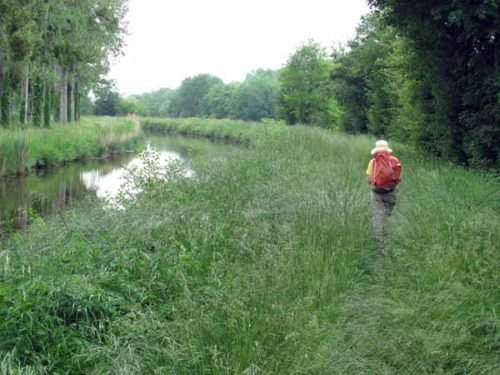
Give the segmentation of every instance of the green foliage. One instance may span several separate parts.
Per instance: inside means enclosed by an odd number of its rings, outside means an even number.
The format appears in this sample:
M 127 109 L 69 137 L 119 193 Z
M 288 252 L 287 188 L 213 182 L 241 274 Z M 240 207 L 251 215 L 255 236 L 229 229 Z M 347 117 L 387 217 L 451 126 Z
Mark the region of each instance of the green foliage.
M 139 125 L 132 120 L 105 118 L 84 118 L 74 127 L 59 125 L 54 126 L 50 129 L 6 130 L 0 131 L 0 175 L 25 174 L 32 168 L 46 168 L 59 164 L 118 150 L 126 143 L 137 137 L 139 132 Z
M 115 82 L 113 81 L 101 80 L 99 85 L 95 91 L 96 99 L 94 103 L 94 114 L 98 116 L 115 116 L 119 114 L 120 97 L 116 89 Z
M 375 264 L 371 275 L 347 294 L 340 312 L 341 318 L 331 333 L 335 338 L 322 354 L 329 357 L 328 373 L 445 374 L 469 373 L 492 374 L 500 370 L 496 348 L 498 344 L 498 276 L 495 270 L 499 261 L 496 243 L 500 240 L 496 227 L 499 221 L 498 202 L 499 196 L 498 181 L 493 178 L 427 160 L 423 161 L 406 154 L 406 180 L 401 187 L 400 196 L 393 218 L 392 256 Z
M 27 119 L 39 127 L 43 123 L 48 127 L 51 114 L 58 112 L 51 97 L 43 106 L 43 97 L 49 97 L 42 87 L 57 85 L 62 92 L 64 86 L 76 94 L 69 98 L 68 113 L 72 107 L 78 111 L 79 91 L 86 93 L 98 83 L 101 75 L 107 71 L 109 55 L 118 55 L 121 48 L 124 31 L 123 19 L 126 11 L 126 0 L 84 0 L 80 1 L 62 0 L 34 0 L 32 1 L 1 1 L 0 9 L 0 90 L 4 95 L 2 102 L 5 124 L 10 124 L 10 117 L 19 118 L 21 123 L 25 123 L 25 106 L 33 109 L 27 113 L 33 116 Z M 13 97 L 21 101 L 21 105 L 10 99 Z M 25 89 L 28 84 L 32 89 Z
M 44 127 L 49 128 L 51 124 L 51 113 L 52 91 L 49 85 L 45 85 L 44 90 L 44 96 L 43 119 L 43 123 Z
M 117 106 L 116 111 L 117 115 L 122 116 L 133 114 L 141 116 L 148 116 L 148 109 L 144 103 L 134 98 L 120 98 Z
M 344 110 L 342 127 L 345 131 L 354 133 L 369 132 L 378 136 L 387 135 L 394 120 L 397 103 L 397 97 L 398 87 L 394 80 L 400 77 L 393 71 L 398 68 L 398 63 L 390 64 L 396 44 L 399 42 L 393 30 L 382 23 L 378 15 L 371 14 L 362 18 L 354 39 L 348 43 L 349 52 L 337 51 L 334 57 L 334 68 L 331 76 L 335 83 L 335 93 Z
M 89 116 L 94 114 L 94 104 L 88 95 L 83 95 L 80 99 L 80 114 L 83 116 Z
M 200 154 L 189 163 L 190 175 L 178 163 L 173 170 L 155 170 L 154 159 L 144 162 L 154 168 L 142 180 L 143 193 L 122 212 L 86 205 L 52 222 L 38 222 L 26 237 L 14 236 L 0 244 L 0 307 L 1 369 L 11 368 L 18 373 L 166 373 L 187 374 L 210 373 L 322 374 L 426 374 L 467 373 L 490 374 L 499 372 L 497 328 L 499 214 L 493 203 L 499 200 L 498 180 L 435 162 L 397 144 L 393 145 L 406 168 L 393 218 L 389 256 L 375 259 L 370 230 L 368 190 L 363 174 L 374 139 L 344 135 L 310 127 L 286 127 L 273 124 L 259 125 L 201 119 L 171 119 L 157 127 L 214 132 L 218 123 L 227 135 L 248 132 L 253 147 L 237 148 L 216 159 Z M 272 137 L 253 138 L 267 127 L 280 130 Z M 170 179 L 151 181 L 150 175 L 169 173 Z
M 3 176 L 11 174 L 23 174 L 26 172 L 26 168 L 29 162 L 29 157 L 28 148 L 29 150 L 28 138 L 24 132 L 15 130 L 10 131 L 6 130 L 0 130 L 0 176 Z
M 0 93 L 0 127 L 9 127 L 11 122 L 11 109 L 12 89 L 10 80 L 8 78 L 4 78 L 3 82 L 0 83 L 1 92 Z
M 167 118 L 163 119 L 153 118 L 147 118 L 142 120 L 141 125 L 144 130 L 158 132 L 174 133 L 191 136 L 198 136 L 220 141 L 228 141 L 234 143 L 248 143 L 251 141 L 263 140 L 277 136 L 286 132 L 281 122 L 267 119 L 262 123 L 250 122 L 246 122 L 239 120 L 230 120 L 226 119 L 222 120 L 191 118 L 184 119 L 174 118 Z
M 353 40 L 349 42 L 347 51 L 335 51 L 332 75 L 335 87 L 335 94 L 344 111 L 343 128 L 349 132 L 368 132 L 379 137 L 388 137 L 408 142 L 426 151 L 447 159 L 477 167 L 494 167 L 497 162 L 497 146 L 500 135 L 498 125 L 498 81 L 494 72 L 494 40 L 498 39 L 499 12 L 495 13 L 491 2 L 485 1 L 474 4 L 420 2 L 416 8 L 414 2 L 372 1 L 370 2 L 383 10 L 364 17 Z
M 239 118 L 237 110 L 237 100 L 240 84 L 238 83 L 234 83 L 230 84 L 219 84 L 212 87 L 203 98 L 202 105 L 202 115 L 208 117 L 220 119 L 227 118 Z
M 200 116 L 202 113 L 202 100 L 212 87 L 222 83 L 220 79 L 214 76 L 207 74 L 201 74 L 196 76 L 187 78 L 182 81 L 181 85 L 177 91 L 175 96 L 172 100 L 171 105 L 171 113 L 176 117 L 191 117 Z
M 34 80 L 33 87 L 33 125 L 36 127 L 42 127 L 42 117 L 44 106 L 44 89 L 42 79 L 38 78 Z
M 219 119 L 224 118 L 233 118 L 248 121 L 258 121 L 263 118 L 275 118 L 276 97 L 279 85 L 277 71 L 259 69 L 254 72 L 248 74 L 244 82 L 225 85 L 221 84 L 214 86 L 204 97 L 202 103 L 202 115 Z
M 217 78 L 209 75 L 201 75 L 185 79 L 177 90 L 162 89 L 155 92 L 134 96 L 133 99 L 145 105 L 147 111 L 140 111 L 144 114 L 155 117 L 208 117 L 220 119 L 229 118 L 251 121 L 258 121 L 263 118 L 275 118 L 276 98 L 279 84 L 277 71 L 260 69 L 248 74 L 244 82 L 238 83 L 225 84 Z
M 71 361 L 71 354 L 78 351 L 78 346 L 83 342 L 78 338 L 82 336 L 99 340 L 108 329 L 110 320 L 116 313 L 119 301 L 104 291 L 80 278 L 68 276 L 55 279 L 41 279 L 26 280 L 20 285 L 4 284 L 0 293 L 2 315 L 11 323 L 10 330 L 1 330 L 2 348 L 5 353 L 18 349 L 17 361 L 29 365 L 35 364 L 44 358 L 50 362 L 54 357 Z
M 130 98 L 140 103 L 141 108 L 145 108 L 146 112 L 145 116 L 160 117 L 167 117 L 171 115 L 171 102 L 175 94 L 175 90 L 170 89 L 166 88 L 163 88 L 156 91 L 139 95 L 135 95 Z
M 289 59 L 286 66 L 280 71 L 279 80 L 278 109 L 279 117 L 284 119 L 290 124 L 315 124 L 327 127 L 332 127 L 334 118 L 335 99 L 333 98 L 332 87 L 329 77 L 332 66 L 331 61 L 328 60 L 325 52 L 317 43 L 310 41 L 309 43 L 300 47 Z
M 245 81 L 238 87 L 238 91 L 236 95 L 236 102 L 235 117 L 247 121 L 259 121 L 263 118 L 275 118 L 276 103 L 276 99 L 279 87 L 278 72 L 270 70 L 259 69 L 247 75 Z
M 412 41 L 412 47 L 418 59 L 418 70 L 421 75 L 421 84 L 426 94 L 423 99 L 429 101 L 422 106 L 426 120 L 433 129 L 445 128 L 420 140 L 424 146 L 432 151 L 446 156 L 455 161 L 479 167 L 498 167 L 498 146 L 500 142 L 500 117 L 498 92 L 500 88 L 500 82 L 498 78 L 498 41 L 500 37 L 500 15 L 498 2 L 489 0 L 470 2 L 458 2 L 450 0 L 438 2 L 427 0 L 418 2 L 417 6 L 414 1 L 371 0 L 370 3 L 383 11 L 384 19 Z M 433 141 L 439 139 L 438 145 Z

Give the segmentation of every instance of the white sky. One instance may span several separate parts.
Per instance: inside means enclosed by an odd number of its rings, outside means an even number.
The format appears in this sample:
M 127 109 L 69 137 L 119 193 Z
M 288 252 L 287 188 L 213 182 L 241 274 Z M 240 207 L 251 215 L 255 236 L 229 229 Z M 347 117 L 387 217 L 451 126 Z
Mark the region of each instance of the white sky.
M 112 63 L 109 78 L 116 79 L 118 90 L 124 95 L 148 92 L 164 87 L 177 88 L 184 78 L 204 73 L 214 74 L 226 83 L 244 80 L 246 74 L 259 68 L 277 69 L 285 65 L 289 57 L 297 48 L 311 38 L 328 48 L 339 43 L 344 43 L 354 36 L 355 29 L 362 15 L 368 13 L 369 9 L 364 0 L 129 0 L 128 31 L 124 55 Z

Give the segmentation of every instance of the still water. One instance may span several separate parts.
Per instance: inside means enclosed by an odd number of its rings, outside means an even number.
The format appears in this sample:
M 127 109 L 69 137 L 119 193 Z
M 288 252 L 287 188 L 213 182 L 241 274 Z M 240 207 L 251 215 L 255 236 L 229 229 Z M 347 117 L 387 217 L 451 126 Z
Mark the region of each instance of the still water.
M 0 179 L 0 236 L 13 230 L 24 230 L 34 218 L 58 215 L 65 209 L 80 201 L 90 198 L 110 201 L 123 188 L 128 170 L 141 166 L 141 160 L 136 153 L 132 152 L 113 159 L 99 160 L 90 160 L 85 162 L 71 164 L 55 169 L 38 172 L 26 177 L 16 178 Z M 210 154 L 214 156 L 222 155 L 229 146 L 222 144 L 216 144 L 203 140 L 172 136 L 158 136 L 147 134 L 145 138 L 145 145 L 156 152 L 162 165 L 167 165 L 175 160 L 188 161 L 193 153 Z

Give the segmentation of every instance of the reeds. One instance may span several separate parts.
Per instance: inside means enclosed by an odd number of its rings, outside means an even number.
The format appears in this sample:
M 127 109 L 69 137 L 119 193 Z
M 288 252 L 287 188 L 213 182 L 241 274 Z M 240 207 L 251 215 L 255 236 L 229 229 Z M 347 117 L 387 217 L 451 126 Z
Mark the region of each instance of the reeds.
M 23 174 L 27 172 L 27 167 L 29 160 L 29 141 L 27 136 L 21 131 L 17 131 L 5 132 L 0 130 L 0 177 L 3 176 L 13 174 Z
M 233 120 L 225 119 L 221 120 L 196 118 L 146 118 L 141 121 L 142 128 L 146 130 L 173 133 L 189 136 L 203 137 L 218 141 L 225 141 L 235 143 L 247 143 L 267 139 L 286 130 L 286 127 L 280 121 L 268 120 L 260 123 L 254 122 L 246 122 L 239 120 Z
M 49 129 L 34 128 L 22 130 L 0 130 L 0 175 L 24 174 L 33 168 L 47 168 L 60 164 L 95 156 L 99 156 L 107 152 L 116 152 L 127 142 L 138 136 L 141 127 L 137 122 L 130 119 L 98 118 L 84 118 L 78 123 L 62 125 L 56 125 Z

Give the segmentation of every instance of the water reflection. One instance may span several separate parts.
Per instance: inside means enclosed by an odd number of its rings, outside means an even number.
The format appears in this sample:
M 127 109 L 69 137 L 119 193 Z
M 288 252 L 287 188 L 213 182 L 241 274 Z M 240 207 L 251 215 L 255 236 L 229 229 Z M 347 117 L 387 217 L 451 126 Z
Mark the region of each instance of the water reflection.
M 141 170 L 144 166 L 143 161 L 140 157 L 135 157 L 121 168 L 114 169 L 109 173 L 103 174 L 99 169 L 81 173 L 81 179 L 87 189 L 95 191 L 97 198 L 112 201 L 116 198 L 121 188 L 126 184 L 129 173 L 131 171 Z M 185 160 L 179 153 L 167 151 L 160 151 L 148 144 L 148 148 L 153 150 L 158 153 L 158 160 L 157 162 L 160 167 L 167 167 L 172 161 Z
M 77 163 L 56 169 L 33 174 L 27 177 L 6 179 L 0 180 L 0 235 L 16 230 L 24 230 L 35 217 L 55 216 L 76 202 L 89 198 L 107 199 L 115 197 L 125 181 L 128 169 L 141 168 L 142 160 L 132 153 L 113 159 L 88 161 L 84 163 Z M 213 155 L 220 155 L 230 146 L 219 144 L 214 144 L 207 141 L 189 139 L 181 137 L 159 136 L 148 135 L 145 142 L 158 152 L 160 164 L 166 165 L 175 160 L 188 160 L 193 153 L 205 153 Z

